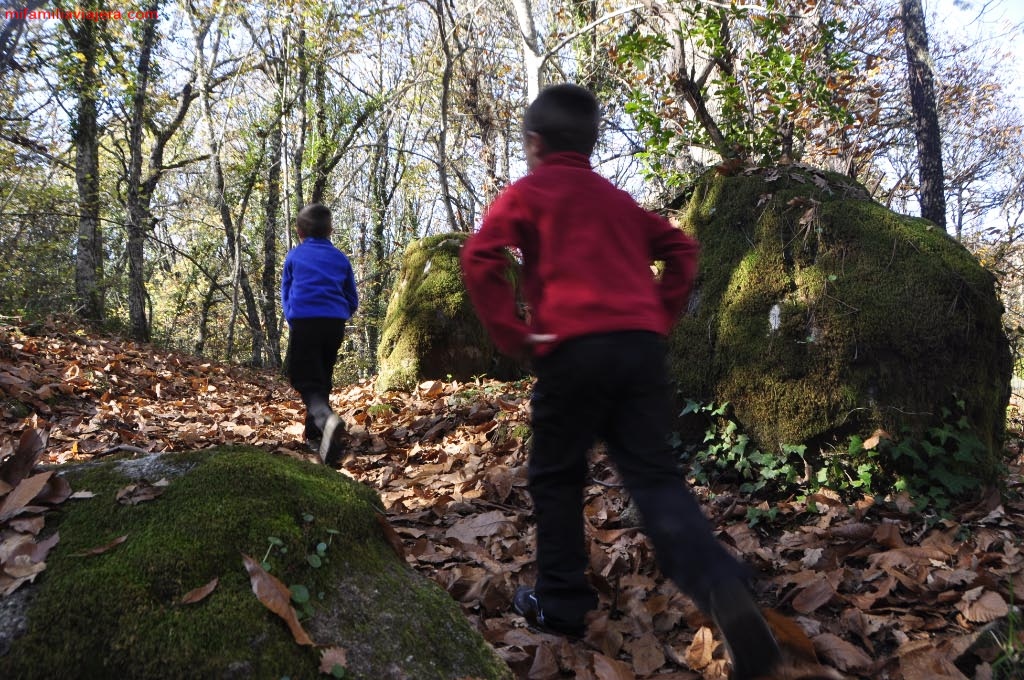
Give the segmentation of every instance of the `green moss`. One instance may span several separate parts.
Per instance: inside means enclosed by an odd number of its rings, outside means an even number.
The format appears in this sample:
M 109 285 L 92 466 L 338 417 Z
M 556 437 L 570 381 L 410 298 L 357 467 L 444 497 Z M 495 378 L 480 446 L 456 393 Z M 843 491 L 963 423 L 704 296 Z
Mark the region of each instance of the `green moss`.
M 283 541 L 286 552 L 275 550 L 269 559 L 273 573 L 287 585 L 303 584 L 314 594 L 314 616 L 304 624 L 318 644 L 350 648 L 350 677 L 375 678 L 395 660 L 412 677 L 443 678 L 473 675 L 504 678 L 508 673 L 444 592 L 399 563 L 382 536 L 374 515 L 380 510 L 376 493 L 326 468 L 239 447 L 166 457 L 193 470 L 173 478 L 162 497 L 130 507 L 116 503 L 115 493 L 128 482 L 115 464 L 105 464 L 68 473 L 73 488 L 95 492 L 93 499 L 71 501 L 49 522 L 62 537 L 49 560 L 30 609 L 29 630 L 0 661 L 0 676 L 22 678 L 69 677 L 174 678 L 178 677 L 317 678 L 318 651 L 295 643 L 285 624 L 254 597 L 241 554 L 261 560 L 273 535 Z M 433 631 L 439 621 L 448 638 L 395 647 L 380 633 L 385 622 L 401 620 L 408 631 Z M 182 595 L 218 577 L 218 588 L 200 604 L 179 605 Z M 331 540 L 323 566 L 316 570 L 305 561 L 318 542 Z M 128 540 L 101 555 L 82 556 L 87 551 L 125 534 Z
M 463 284 L 459 256 L 462 247 L 469 234 L 452 232 L 411 242 L 404 255 L 402 268 L 388 307 L 379 347 L 377 387 L 381 390 L 399 389 L 408 390 L 424 379 L 444 379 L 448 376 L 463 381 L 486 373 L 506 380 L 518 377 L 522 372 L 521 367 L 499 355 L 476 315 Z M 510 260 L 510 276 L 515 262 Z
M 993 280 L 966 250 L 927 221 L 898 215 L 869 200 L 861 187 L 838 175 L 784 167 L 731 177 L 709 173 L 696 187 L 683 217 L 684 228 L 697 236 L 703 246 L 696 312 L 681 322 L 673 338 L 674 370 L 686 397 L 733 404 L 737 416 L 764 449 L 777 450 L 780 445 L 832 439 L 879 427 L 900 431 L 905 425 L 918 430 L 934 425 L 942 402 L 957 396 L 966 401 L 968 417 L 990 451 L 990 459 L 979 462 L 995 473 L 1009 381 L 1009 355 Z

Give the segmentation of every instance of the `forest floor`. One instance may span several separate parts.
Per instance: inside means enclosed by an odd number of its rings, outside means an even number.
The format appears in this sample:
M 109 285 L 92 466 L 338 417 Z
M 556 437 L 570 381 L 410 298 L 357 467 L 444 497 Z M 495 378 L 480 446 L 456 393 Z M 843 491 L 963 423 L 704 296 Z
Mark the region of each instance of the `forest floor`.
M 429 381 L 411 393 L 376 393 L 372 380 L 336 389 L 332 403 L 348 424 L 348 456 L 339 471 L 378 490 L 409 564 L 444 587 L 519 677 L 539 680 L 566 677 L 615 680 L 635 678 L 722 680 L 728 675 L 725 653 L 709 621 L 657 571 L 651 547 L 637 527 L 636 513 L 600 450 L 594 452 L 585 510 L 593 582 L 602 598 L 584 640 L 575 642 L 531 630 L 509 607 L 516 586 L 532 583 L 533 535 L 525 471 L 530 381 L 507 383 L 483 380 L 465 383 Z M 791 663 L 776 680 L 831 678 L 920 680 L 1024 678 L 1024 621 L 1012 604 L 1024 597 L 1022 459 L 1008 459 L 1007 494 L 979 490 L 976 501 L 957 508 L 955 521 L 912 512 L 905 497 L 847 503 L 828 493 L 773 504 L 774 517 L 750 526 L 747 508 L 769 506 L 728 486 L 695 488 L 722 541 L 758 573 L 757 598 L 767 609 Z M 43 463 L 62 464 L 127 452 L 144 453 L 192 450 L 239 443 L 316 462 L 302 442 L 302 403 L 279 375 L 214 363 L 82 330 L 65 320 L 24 329 L 0 325 L 0 461 L 12 453 L 25 430 L 48 430 Z

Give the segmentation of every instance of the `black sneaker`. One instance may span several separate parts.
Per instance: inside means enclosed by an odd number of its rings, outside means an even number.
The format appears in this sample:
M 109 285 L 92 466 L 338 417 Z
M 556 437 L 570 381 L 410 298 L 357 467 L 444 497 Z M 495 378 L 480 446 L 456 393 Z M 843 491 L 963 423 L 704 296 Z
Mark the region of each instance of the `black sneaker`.
M 738 580 L 717 585 L 710 594 L 710 612 L 725 642 L 733 667 L 730 680 L 748 680 L 769 675 L 778 664 L 781 657 L 778 644 L 771 630 L 746 587 Z
M 329 417 L 323 429 L 323 435 L 319 447 L 319 454 L 322 461 L 326 463 L 340 458 L 343 448 L 341 438 L 345 431 L 345 427 L 343 422 L 337 415 L 332 413 Z
M 305 443 L 308 449 L 313 452 L 319 454 L 320 449 L 322 441 L 322 437 L 307 436 L 305 439 Z
M 513 608 L 517 613 L 525 618 L 530 625 L 543 632 L 552 633 L 574 638 L 582 638 L 586 632 L 586 628 L 584 624 L 575 625 L 546 620 L 535 593 L 535 589 L 524 586 L 517 588 L 513 600 Z

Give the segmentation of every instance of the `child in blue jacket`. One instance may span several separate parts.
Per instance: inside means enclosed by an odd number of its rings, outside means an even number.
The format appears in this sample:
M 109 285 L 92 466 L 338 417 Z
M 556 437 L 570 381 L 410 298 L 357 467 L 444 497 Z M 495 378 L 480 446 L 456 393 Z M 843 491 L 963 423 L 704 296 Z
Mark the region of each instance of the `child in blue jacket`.
M 341 436 L 344 431 L 343 423 L 330 407 L 329 396 L 333 386 L 333 371 L 344 336 L 345 324 L 359 306 L 352 267 L 346 256 L 328 240 L 332 232 L 332 214 L 326 206 L 315 202 L 301 209 L 297 218 L 297 233 L 300 243 L 287 254 L 282 273 L 281 295 L 284 315 L 291 329 L 285 364 L 290 384 L 299 392 L 306 407 L 305 436 L 307 443 L 317 451 L 324 462 L 338 460 L 342 449 Z

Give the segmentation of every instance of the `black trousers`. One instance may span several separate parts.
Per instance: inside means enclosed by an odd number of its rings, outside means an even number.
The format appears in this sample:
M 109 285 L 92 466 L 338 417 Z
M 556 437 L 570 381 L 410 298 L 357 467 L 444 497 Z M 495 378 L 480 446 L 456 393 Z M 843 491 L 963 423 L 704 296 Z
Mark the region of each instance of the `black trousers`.
M 315 439 L 320 437 L 324 426 L 332 411 L 329 404 L 329 396 L 333 386 L 333 372 L 344 336 L 345 320 L 338 318 L 305 318 L 289 321 L 290 332 L 285 364 L 290 384 L 299 392 L 306 407 L 305 437 Z
M 533 439 L 528 468 L 529 490 L 533 501 L 537 530 L 537 596 L 547 622 L 580 625 L 586 612 L 597 606 L 597 596 L 584 577 L 589 558 L 584 539 L 582 499 L 587 472 L 587 453 L 598 437 L 605 441 L 611 459 L 640 510 L 645 531 L 653 543 L 661 571 L 704 610 L 708 610 L 708 593 L 713 584 L 747 576 L 746 568 L 720 545 L 684 477 L 667 441 L 673 418 L 673 388 L 667 372 L 665 339 L 655 333 L 632 331 L 587 336 L 570 340 L 535 362 L 537 380 L 532 399 Z

